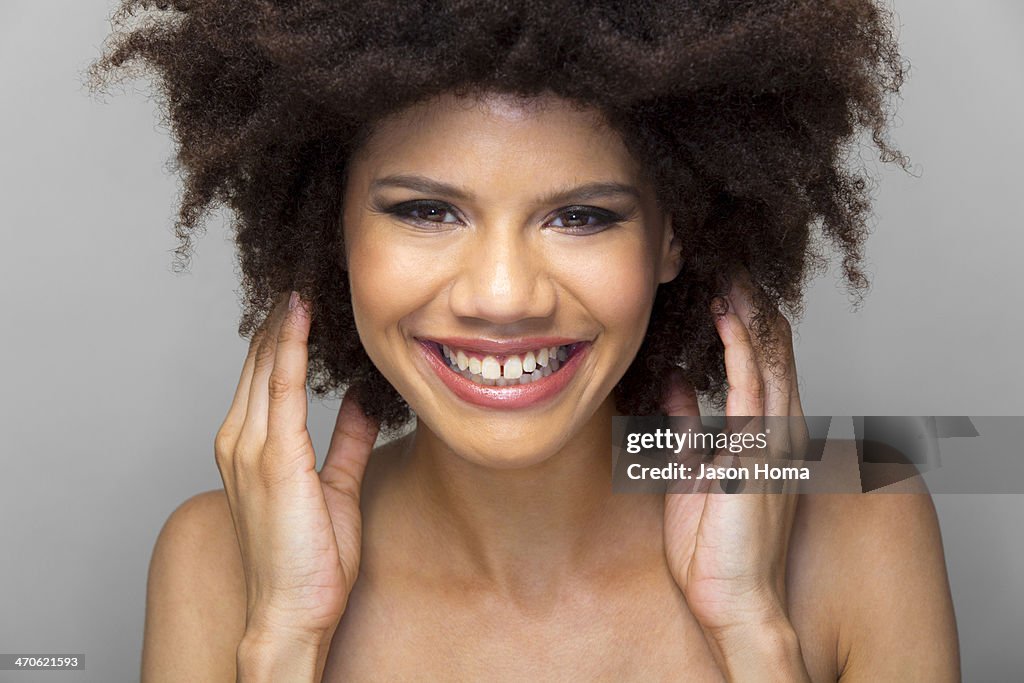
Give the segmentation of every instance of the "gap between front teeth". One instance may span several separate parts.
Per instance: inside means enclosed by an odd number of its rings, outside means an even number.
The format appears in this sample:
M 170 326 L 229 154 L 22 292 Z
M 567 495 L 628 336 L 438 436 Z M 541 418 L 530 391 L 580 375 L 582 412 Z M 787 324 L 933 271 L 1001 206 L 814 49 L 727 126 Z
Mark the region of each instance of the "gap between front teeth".
M 490 355 L 480 358 L 468 356 L 461 350 L 454 350 L 446 345 L 442 345 L 442 353 L 453 370 L 476 383 L 499 386 L 506 386 L 512 384 L 526 384 L 547 376 L 558 369 L 567 358 L 568 352 L 566 346 L 556 346 L 544 348 L 524 354 L 515 354 L 507 356 L 503 367 L 495 357 Z

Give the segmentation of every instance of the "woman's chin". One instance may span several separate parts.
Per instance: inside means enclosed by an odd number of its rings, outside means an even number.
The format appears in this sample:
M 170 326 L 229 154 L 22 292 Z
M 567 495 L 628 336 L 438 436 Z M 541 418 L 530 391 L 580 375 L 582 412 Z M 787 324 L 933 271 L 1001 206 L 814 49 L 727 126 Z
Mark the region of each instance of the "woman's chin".
M 478 431 L 473 433 L 445 434 L 439 435 L 452 453 L 464 460 L 479 466 L 495 469 L 524 469 L 541 465 L 557 455 L 565 446 L 568 441 L 564 432 L 560 434 L 553 434 L 548 438 L 538 439 L 533 435 L 513 434 L 485 431 Z
M 571 448 L 580 438 L 591 444 L 587 451 L 593 451 L 593 434 L 589 433 L 594 425 L 595 411 L 609 417 L 614 411 L 614 403 L 609 393 L 605 401 L 590 407 L 591 396 L 583 396 L 571 402 L 555 402 L 542 410 L 495 412 L 486 416 L 462 414 L 458 418 L 427 403 L 425 412 L 417 412 L 419 429 L 428 432 L 424 436 L 437 447 L 475 465 L 497 469 L 524 469 L 543 465 L 567 452 L 577 453 L 579 449 Z M 610 441 L 608 451 L 610 458 Z

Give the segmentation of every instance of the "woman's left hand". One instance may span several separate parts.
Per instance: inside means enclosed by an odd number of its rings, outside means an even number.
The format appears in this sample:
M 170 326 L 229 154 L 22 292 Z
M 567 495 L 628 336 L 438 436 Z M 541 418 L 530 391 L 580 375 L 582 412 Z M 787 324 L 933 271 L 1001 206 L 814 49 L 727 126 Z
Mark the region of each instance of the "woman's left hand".
M 774 482 L 751 479 L 743 481 L 744 492 L 731 494 L 708 491 L 714 481 L 694 478 L 696 485 L 692 493 L 667 493 L 664 510 L 665 549 L 669 567 L 692 612 L 703 629 L 716 660 L 729 680 L 765 680 L 770 669 L 784 680 L 809 680 L 786 609 L 786 564 L 788 544 L 797 502 L 795 493 L 764 493 Z M 751 327 L 752 306 L 749 278 L 737 277 L 728 295 L 729 310 L 715 322 L 724 345 L 728 388 L 725 422 L 730 429 L 747 422 L 736 418 L 758 418 L 746 425 L 744 431 L 764 432 L 764 416 L 778 416 L 769 422 L 767 459 L 805 448 L 808 437 L 798 394 L 797 379 L 789 323 L 781 314 L 773 328 L 776 364 L 769 366 L 753 346 Z M 694 390 L 678 376 L 674 378 L 664 404 L 666 415 L 700 417 Z M 717 466 L 732 464 L 727 454 L 708 464 Z M 691 475 L 701 472 L 698 464 Z

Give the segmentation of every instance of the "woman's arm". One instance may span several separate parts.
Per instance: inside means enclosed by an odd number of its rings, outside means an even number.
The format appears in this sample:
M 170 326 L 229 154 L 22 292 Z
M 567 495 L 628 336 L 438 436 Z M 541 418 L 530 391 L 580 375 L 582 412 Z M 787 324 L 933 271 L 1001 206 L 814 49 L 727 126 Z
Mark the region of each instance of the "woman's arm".
M 843 520 L 837 542 L 843 558 L 836 584 L 842 591 L 839 630 L 840 682 L 851 683 L 874 681 L 941 682 L 961 680 L 958 636 L 938 522 L 933 502 L 928 492 L 835 496 L 830 506 L 836 509 L 835 518 Z
M 159 683 L 163 681 L 209 681 L 232 682 L 236 680 L 236 652 L 245 630 L 246 596 L 241 559 L 224 490 L 212 490 L 193 496 L 175 510 L 164 525 L 156 543 L 149 569 L 141 679 L 143 683 Z

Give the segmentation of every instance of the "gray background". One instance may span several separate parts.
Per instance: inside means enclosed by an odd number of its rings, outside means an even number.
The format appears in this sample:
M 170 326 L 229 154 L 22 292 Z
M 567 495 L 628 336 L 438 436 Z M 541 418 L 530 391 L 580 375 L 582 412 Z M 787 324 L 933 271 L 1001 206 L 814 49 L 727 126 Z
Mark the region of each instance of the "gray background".
M 141 93 L 95 102 L 80 87 L 81 72 L 98 51 L 108 29 L 109 0 L 4 0 L 0 5 L 0 259 L 7 323 L 3 326 L 0 389 L 0 652 L 85 652 L 87 672 L 0 674 L 0 680 L 126 681 L 138 678 L 147 567 L 154 540 L 167 515 L 188 496 L 221 485 L 212 454 L 213 437 L 229 404 L 247 345 L 236 334 L 238 307 L 231 243 L 219 217 L 212 220 L 188 274 L 171 273 L 172 217 L 178 186 L 162 165 L 172 154 L 168 135 L 156 125 L 154 104 Z M 888 167 L 879 169 L 875 229 L 867 252 L 874 285 L 862 309 L 854 313 L 833 271 L 814 284 L 796 342 L 805 412 L 822 415 L 1024 415 L 1021 291 L 1018 267 L 1022 247 L 1024 122 L 1024 5 L 1014 0 L 959 1 L 897 0 L 904 55 L 913 63 L 894 136 L 916 165 L 917 178 Z M 1020 495 L 937 495 L 960 631 L 965 680 L 1018 680 L 1024 667 L 1024 594 L 1020 572 L 1024 559 Z M 310 429 L 322 454 L 337 405 L 313 405 Z

